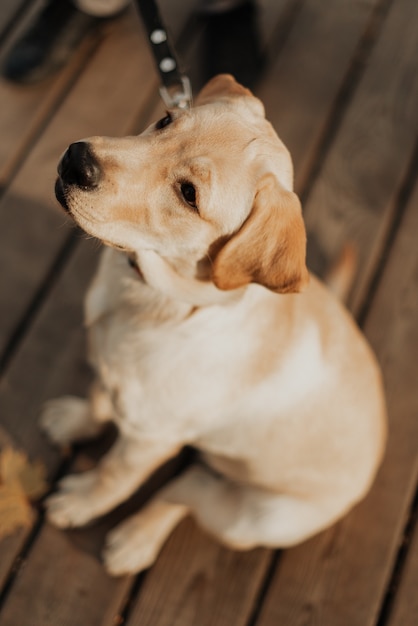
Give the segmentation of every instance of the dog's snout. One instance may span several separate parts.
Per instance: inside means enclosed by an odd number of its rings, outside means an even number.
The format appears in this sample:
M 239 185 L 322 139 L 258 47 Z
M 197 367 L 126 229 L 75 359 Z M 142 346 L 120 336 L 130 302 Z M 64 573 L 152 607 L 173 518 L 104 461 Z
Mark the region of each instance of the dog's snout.
M 101 169 L 98 161 L 92 151 L 89 143 L 85 142 L 77 142 L 70 145 L 60 162 L 58 168 L 59 177 L 67 184 L 73 184 L 86 189 L 92 189 L 98 186 L 101 176 Z

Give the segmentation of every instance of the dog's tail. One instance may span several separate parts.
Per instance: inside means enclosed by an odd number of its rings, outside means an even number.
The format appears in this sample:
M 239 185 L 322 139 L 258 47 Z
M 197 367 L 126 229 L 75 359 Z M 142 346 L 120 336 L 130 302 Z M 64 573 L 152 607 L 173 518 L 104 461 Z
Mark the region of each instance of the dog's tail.
M 351 243 L 344 244 L 344 246 L 339 256 L 334 264 L 330 267 L 325 276 L 324 280 L 329 288 L 342 302 L 346 303 L 352 288 L 357 266 L 357 252 L 355 246 Z

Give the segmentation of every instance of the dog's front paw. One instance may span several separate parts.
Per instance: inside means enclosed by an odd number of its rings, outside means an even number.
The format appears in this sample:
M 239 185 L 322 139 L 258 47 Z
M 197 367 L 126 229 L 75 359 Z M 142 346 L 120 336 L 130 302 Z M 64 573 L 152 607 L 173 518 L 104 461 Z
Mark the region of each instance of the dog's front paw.
M 187 515 L 188 509 L 181 505 L 173 505 L 156 498 L 148 504 L 143 511 L 127 519 L 108 534 L 105 549 L 103 554 L 106 570 L 112 575 L 117 576 L 137 573 L 151 566 L 155 561 L 164 543 L 175 526 Z
M 45 432 L 53 443 L 60 445 L 70 444 L 89 433 L 89 419 L 88 404 L 86 400 L 72 396 L 64 396 L 64 397 L 48 401 L 44 405 L 40 420 L 41 429 Z
M 130 574 L 135 574 L 148 568 L 155 562 L 161 547 L 161 542 L 155 537 L 153 537 L 152 528 L 147 528 L 147 524 L 145 518 L 141 524 L 141 515 L 127 519 L 107 535 L 105 548 L 103 552 L 103 558 L 106 570 L 111 576 L 118 576 Z
M 48 520 L 56 526 L 60 528 L 76 527 L 81 526 L 89 522 L 95 515 L 92 505 L 94 502 L 93 490 L 94 484 L 94 476 L 92 472 L 88 472 L 78 475 L 71 475 L 60 481 L 59 487 L 59 491 L 47 498 L 45 504 Z

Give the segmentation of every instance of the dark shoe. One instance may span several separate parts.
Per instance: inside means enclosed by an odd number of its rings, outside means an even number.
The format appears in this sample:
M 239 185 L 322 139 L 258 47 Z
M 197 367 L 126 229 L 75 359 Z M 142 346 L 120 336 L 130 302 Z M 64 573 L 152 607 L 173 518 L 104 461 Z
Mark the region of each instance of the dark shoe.
M 242 85 L 253 89 L 261 76 L 264 66 L 264 62 L 259 37 L 257 19 L 257 8 L 254 2 L 246 0 L 231 11 L 209 14 L 204 17 L 205 23 L 203 59 L 203 72 L 205 81 L 219 73 L 231 73 Z
M 86 14 L 80 11 L 72 4 L 71 0 L 48 0 L 41 12 L 37 15 L 21 38 L 13 45 L 7 56 L 2 69 L 2 76 L 14 82 L 28 84 L 39 82 L 53 74 L 69 60 L 73 51 L 84 37 L 103 20 Z

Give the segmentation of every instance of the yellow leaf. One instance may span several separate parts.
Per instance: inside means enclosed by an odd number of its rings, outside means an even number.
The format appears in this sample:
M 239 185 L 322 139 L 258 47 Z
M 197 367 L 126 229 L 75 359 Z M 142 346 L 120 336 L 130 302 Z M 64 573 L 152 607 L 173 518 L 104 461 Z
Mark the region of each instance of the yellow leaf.
M 48 487 L 46 480 L 46 470 L 43 464 L 39 461 L 32 462 L 23 467 L 19 477 L 23 490 L 28 498 L 31 500 L 36 500 L 42 496 L 47 491 Z
M 16 450 L 10 447 L 5 447 L 0 454 L 0 478 L 2 483 L 6 485 L 14 483 L 19 477 L 19 475 L 25 465 L 28 462 L 27 457 L 24 453 Z
M 20 488 L 28 498 L 33 500 L 42 496 L 47 489 L 47 484 L 45 478 L 46 472 L 44 466 L 39 462 L 30 463 L 25 453 L 15 450 L 10 447 L 5 447 L 0 454 L 0 482 L 7 486 L 12 486 L 18 484 Z
M 0 485 L 0 539 L 13 532 L 20 527 L 26 527 L 30 525 L 33 518 L 33 514 L 30 506 L 21 490 L 16 488 L 16 485 Z

